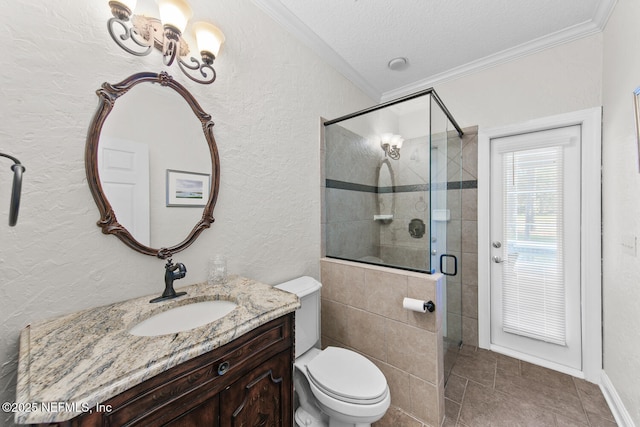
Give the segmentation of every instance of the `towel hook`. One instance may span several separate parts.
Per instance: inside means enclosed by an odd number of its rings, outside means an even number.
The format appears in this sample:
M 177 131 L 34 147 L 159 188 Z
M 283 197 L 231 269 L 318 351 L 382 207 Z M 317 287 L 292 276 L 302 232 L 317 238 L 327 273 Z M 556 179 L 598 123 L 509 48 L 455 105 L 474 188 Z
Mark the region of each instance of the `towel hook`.
M 17 158 L 7 154 L 0 153 L 0 156 L 8 158 L 15 163 L 10 167 L 14 173 L 11 197 L 10 202 L 9 226 L 16 226 L 20 204 L 22 181 L 22 174 L 26 169 Z

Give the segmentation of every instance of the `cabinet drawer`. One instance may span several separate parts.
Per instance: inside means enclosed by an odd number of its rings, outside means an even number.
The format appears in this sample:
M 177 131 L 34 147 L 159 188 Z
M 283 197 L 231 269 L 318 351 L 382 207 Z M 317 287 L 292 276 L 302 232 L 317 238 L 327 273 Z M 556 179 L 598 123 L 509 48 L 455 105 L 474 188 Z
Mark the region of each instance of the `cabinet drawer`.
M 202 396 L 213 396 L 238 378 L 249 369 L 253 369 L 274 355 L 293 346 L 292 315 L 282 317 L 256 328 L 224 346 L 185 362 L 136 386 L 106 402 L 114 409 L 110 412 L 102 414 L 105 420 L 111 426 L 137 425 L 137 422 L 157 411 L 165 410 L 186 395 L 195 391 Z

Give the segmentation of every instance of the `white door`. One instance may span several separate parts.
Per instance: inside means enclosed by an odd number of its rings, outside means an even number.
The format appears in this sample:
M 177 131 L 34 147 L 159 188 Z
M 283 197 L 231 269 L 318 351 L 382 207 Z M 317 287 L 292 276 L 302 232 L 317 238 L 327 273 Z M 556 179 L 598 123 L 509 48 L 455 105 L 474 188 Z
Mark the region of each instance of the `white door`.
M 100 149 L 98 153 L 98 171 L 104 192 L 116 215 L 118 222 L 128 230 L 137 241 L 146 246 L 150 246 L 150 218 L 149 195 L 149 152 L 147 144 L 104 136 L 100 142 Z
M 582 367 L 581 288 L 581 126 L 575 125 L 553 129 L 525 133 L 490 139 L 491 176 L 490 181 L 490 246 L 491 344 L 507 353 L 522 354 L 580 371 Z
M 598 383 L 602 377 L 601 230 L 601 108 L 598 107 L 491 128 L 479 129 L 478 147 L 478 346 Z M 553 219 L 549 205 L 550 193 L 563 191 L 561 208 Z M 555 176 L 544 190 L 536 189 L 544 180 L 543 166 Z M 532 176 L 532 187 L 524 187 L 523 179 Z M 505 285 L 513 285 L 506 292 L 506 298 L 500 296 Z M 555 313 L 541 319 L 540 312 Z M 533 205 L 525 201 L 533 196 Z M 508 228 L 505 224 L 515 224 L 515 228 Z M 576 272 L 576 258 L 580 268 Z M 506 311 L 516 307 L 515 313 Z M 505 322 L 503 314 L 509 317 Z

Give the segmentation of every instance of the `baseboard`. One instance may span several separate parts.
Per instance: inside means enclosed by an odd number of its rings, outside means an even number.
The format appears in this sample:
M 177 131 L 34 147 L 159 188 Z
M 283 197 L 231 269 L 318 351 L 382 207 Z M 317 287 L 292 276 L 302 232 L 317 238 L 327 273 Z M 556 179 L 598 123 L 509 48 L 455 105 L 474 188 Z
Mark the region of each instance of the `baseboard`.
M 636 427 L 619 396 L 612 383 L 606 374 L 604 369 L 601 374 L 600 388 L 619 427 Z

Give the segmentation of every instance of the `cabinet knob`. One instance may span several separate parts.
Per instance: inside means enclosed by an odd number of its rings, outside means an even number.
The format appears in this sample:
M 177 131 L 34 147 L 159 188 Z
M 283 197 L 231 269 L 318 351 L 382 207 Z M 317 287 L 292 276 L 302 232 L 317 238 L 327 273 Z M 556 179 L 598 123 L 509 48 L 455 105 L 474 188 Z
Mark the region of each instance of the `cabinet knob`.
M 225 361 L 218 366 L 218 373 L 219 375 L 223 375 L 228 371 L 230 367 L 230 363 L 226 361 Z

